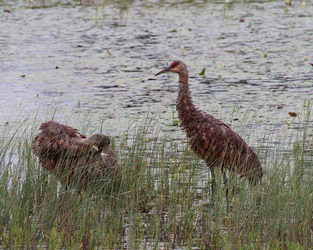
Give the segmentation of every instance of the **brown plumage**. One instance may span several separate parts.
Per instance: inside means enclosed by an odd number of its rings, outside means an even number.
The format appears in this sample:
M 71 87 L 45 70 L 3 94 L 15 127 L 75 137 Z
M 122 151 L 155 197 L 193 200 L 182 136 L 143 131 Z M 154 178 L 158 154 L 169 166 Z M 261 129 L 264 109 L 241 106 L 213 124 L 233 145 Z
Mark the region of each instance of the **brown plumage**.
M 55 121 L 49 121 L 41 124 L 40 128 L 41 132 L 36 136 L 32 144 L 34 153 L 38 156 L 42 167 L 57 177 L 63 184 L 80 189 L 85 189 L 88 187 L 98 190 L 105 188 L 107 185 L 116 184 L 120 176 L 120 169 L 114 152 L 110 147 L 110 140 L 108 136 L 97 134 L 87 137 L 78 132 L 78 130 L 66 125 L 63 125 Z
M 180 61 L 174 61 L 169 67 L 156 74 L 157 75 L 168 72 L 174 72 L 179 74 L 179 91 L 176 105 L 181 125 L 186 133 L 190 146 L 198 156 L 205 160 L 206 164 L 210 167 L 213 179 L 212 189 L 214 189 L 215 182 L 214 171 L 215 168 L 219 168 L 223 171 L 225 184 L 227 180 L 226 179 L 225 170 L 227 169 L 237 173 L 241 176 L 245 176 L 253 185 L 261 181 L 263 173 L 261 165 L 255 153 L 240 136 L 236 133 L 227 125 L 221 121 L 195 107 L 190 94 L 188 80 L 188 72 L 186 64 Z

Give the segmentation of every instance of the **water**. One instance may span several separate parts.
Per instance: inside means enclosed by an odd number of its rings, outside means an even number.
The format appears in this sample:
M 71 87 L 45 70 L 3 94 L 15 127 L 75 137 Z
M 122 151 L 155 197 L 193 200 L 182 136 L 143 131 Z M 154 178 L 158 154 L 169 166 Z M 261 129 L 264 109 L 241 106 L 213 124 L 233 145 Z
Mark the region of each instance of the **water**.
M 256 147 L 276 147 L 280 140 L 298 129 L 298 118 L 291 118 L 287 112 L 297 112 L 302 120 L 303 100 L 312 100 L 313 88 L 313 67 L 308 63 L 313 61 L 313 2 L 306 2 L 304 7 L 300 2 L 293 2 L 292 6 L 285 5 L 285 1 L 247 2 L 238 1 L 232 3 L 193 1 L 163 1 L 143 2 L 139 1 L 108 3 L 99 2 L 53 1 L 26 1 L 20 2 L 0 1 L 0 68 L 2 75 L 0 82 L 0 125 L 7 123 L 17 123 L 37 115 L 38 123 L 48 119 L 50 110 L 56 110 L 56 119 L 64 121 L 66 117 L 81 113 L 92 116 L 92 122 L 99 123 L 103 119 L 106 131 L 111 135 L 118 137 L 148 113 L 161 128 L 165 135 L 180 139 L 184 137 L 184 133 L 177 127 L 168 126 L 176 119 L 175 106 L 178 76 L 174 75 L 165 75 L 155 78 L 155 74 L 177 58 L 188 64 L 193 101 L 201 108 L 228 123 L 251 144 Z M 203 68 L 207 69 L 204 77 L 199 75 Z M 248 122 L 243 121 L 246 114 L 251 118 Z M 270 139 L 263 140 L 270 133 Z M 289 131 L 287 121 L 291 123 Z

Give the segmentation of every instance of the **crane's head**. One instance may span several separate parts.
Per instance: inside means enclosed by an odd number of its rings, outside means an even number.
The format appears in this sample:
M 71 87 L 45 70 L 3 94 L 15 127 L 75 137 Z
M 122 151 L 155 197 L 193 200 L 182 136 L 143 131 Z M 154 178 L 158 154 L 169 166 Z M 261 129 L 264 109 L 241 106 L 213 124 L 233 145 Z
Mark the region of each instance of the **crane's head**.
M 188 74 L 188 72 L 187 67 L 185 63 L 181 61 L 174 61 L 170 66 L 164 69 L 155 75 L 156 76 L 164 73 L 171 72 L 177 73 L 180 74 Z
M 98 150 L 101 150 L 105 148 L 110 145 L 110 138 L 108 136 L 100 134 L 94 134 L 85 139 L 85 143 L 87 143 L 98 148 Z

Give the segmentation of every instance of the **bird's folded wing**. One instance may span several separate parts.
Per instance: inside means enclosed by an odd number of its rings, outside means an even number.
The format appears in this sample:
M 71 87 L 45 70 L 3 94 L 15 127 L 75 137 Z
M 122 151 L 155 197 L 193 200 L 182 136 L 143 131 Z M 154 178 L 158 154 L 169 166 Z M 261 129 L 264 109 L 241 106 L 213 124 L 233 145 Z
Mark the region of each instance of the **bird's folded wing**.
M 35 138 L 33 145 L 34 151 L 36 155 L 41 155 L 65 156 L 77 157 L 88 156 L 92 154 L 94 154 L 98 152 L 98 148 L 95 146 L 91 146 L 93 145 L 86 144 L 79 140 L 66 140 L 55 138 L 57 137 L 51 138 L 47 137 L 43 135 L 40 135 Z

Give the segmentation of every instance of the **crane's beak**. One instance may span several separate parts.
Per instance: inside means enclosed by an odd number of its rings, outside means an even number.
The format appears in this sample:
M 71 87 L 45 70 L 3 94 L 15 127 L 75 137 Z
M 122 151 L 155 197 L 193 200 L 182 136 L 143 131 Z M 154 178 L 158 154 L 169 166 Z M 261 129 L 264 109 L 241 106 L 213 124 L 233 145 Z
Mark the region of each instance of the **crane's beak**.
M 171 68 L 169 67 L 167 68 L 165 68 L 165 69 L 161 71 L 154 75 L 157 76 L 161 74 L 166 73 L 171 71 Z

